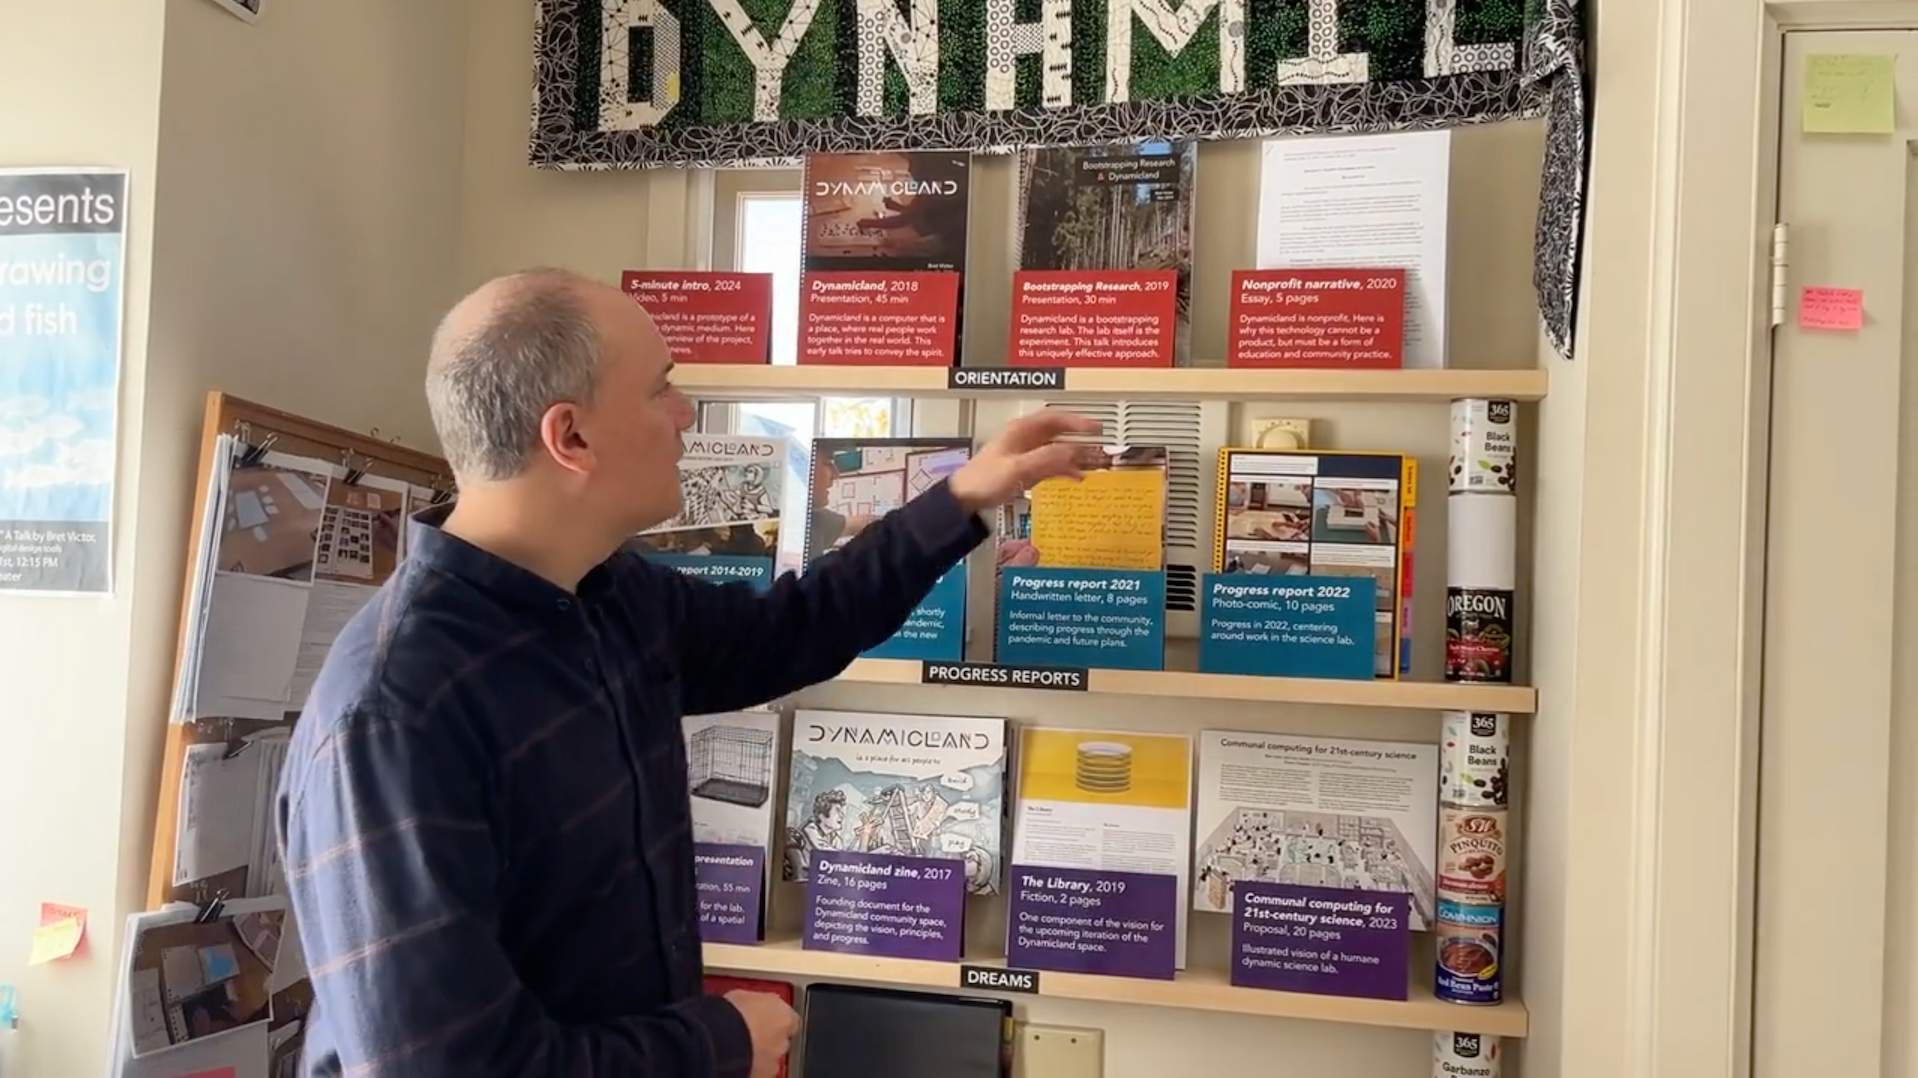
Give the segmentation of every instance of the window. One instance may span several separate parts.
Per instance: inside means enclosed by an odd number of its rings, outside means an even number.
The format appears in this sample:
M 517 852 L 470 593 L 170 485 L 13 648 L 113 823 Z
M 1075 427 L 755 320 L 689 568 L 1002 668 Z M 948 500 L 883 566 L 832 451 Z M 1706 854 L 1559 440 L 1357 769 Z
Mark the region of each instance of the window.
M 761 272 L 773 275 L 772 362 L 776 365 L 795 365 L 802 248 L 803 208 L 799 192 L 790 189 L 770 190 L 743 189 L 751 174 L 722 174 L 722 179 L 737 179 L 742 189 L 737 189 L 731 248 L 734 268 L 741 272 Z M 910 401 L 884 397 L 829 397 L 814 401 L 749 401 L 702 407 L 700 426 L 709 431 L 793 437 L 883 437 L 910 434 Z M 710 411 L 716 406 L 730 409 L 724 416 Z

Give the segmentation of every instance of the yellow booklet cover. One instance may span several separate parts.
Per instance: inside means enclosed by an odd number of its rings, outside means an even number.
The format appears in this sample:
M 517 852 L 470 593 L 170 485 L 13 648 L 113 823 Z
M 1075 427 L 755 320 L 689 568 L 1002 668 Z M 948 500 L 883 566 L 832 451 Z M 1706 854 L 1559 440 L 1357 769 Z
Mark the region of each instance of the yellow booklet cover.
M 1164 568 L 1164 526 L 1168 457 L 1163 447 L 1090 447 L 1084 478 L 1045 480 L 1030 491 L 1030 539 L 1040 567 L 1156 571 Z

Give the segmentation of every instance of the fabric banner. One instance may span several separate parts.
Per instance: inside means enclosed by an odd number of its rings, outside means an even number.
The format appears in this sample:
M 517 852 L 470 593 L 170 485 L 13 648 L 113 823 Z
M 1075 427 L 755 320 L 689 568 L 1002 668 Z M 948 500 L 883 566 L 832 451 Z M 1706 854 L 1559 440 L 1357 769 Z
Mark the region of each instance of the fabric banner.
M 1217 139 L 1294 133 L 1428 128 L 1549 115 L 1550 132 L 1538 231 L 1536 278 L 1540 307 L 1555 346 L 1569 349 L 1578 233 L 1582 216 L 1585 128 L 1579 0 L 539 0 L 536 24 L 536 86 L 530 158 L 537 166 L 567 169 L 792 162 L 807 152 L 926 148 L 1002 152 L 1030 146 L 1131 142 L 1143 137 Z

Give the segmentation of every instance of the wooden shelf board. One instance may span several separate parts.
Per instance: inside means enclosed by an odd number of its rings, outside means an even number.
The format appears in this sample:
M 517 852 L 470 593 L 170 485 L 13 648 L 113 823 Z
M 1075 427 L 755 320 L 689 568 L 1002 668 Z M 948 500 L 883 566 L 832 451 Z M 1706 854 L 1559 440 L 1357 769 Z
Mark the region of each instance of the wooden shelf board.
M 1218 366 L 1146 369 L 1072 368 L 1065 373 L 1066 389 L 1024 392 L 1028 396 L 1049 398 L 1083 396 L 1138 398 L 1171 397 L 1182 398 L 1409 401 L 1441 402 L 1476 396 L 1536 402 L 1547 394 L 1548 375 L 1543 369 L 1485 370 L 1322 370 L 1229 368 Z M 748 398 L 787 395 L 883 393 L 918 396 L 1020 396 L 1022 391 L 947 388 L 948 368 L 915 366 L 803 366 L 684 364 L 676 368 L 674 382 L 693 395 Z
M 1529 714 L 1536 711 L 1536 689 L 1524 686 L 1447 683 L 1419 681 L 1362 681 L 1331 679 L 1239 676 L 1176 671 L 1093 670 L 1089 672 L 1088 691 L 1107 694 L 1198 699 L 1224 699 L 1299 704 L 1429 710 L 1466 710 Z M 908 660 L 864 659 L 856 660 L 836 681 L 859 684 L 920 684 L 922 663 Z
M 1168 981 L 1044 971 L 1040 975 L 1040 995 L 1056 998 L 1202 1010 L 1251 1015 L 1402 1028 L 1472 1032 L 1505 1037 L 1524 1037 L 1528 1031 L 1528 1014 L 1522 1002 L 1512 998 L 1493 1006 L 1456 1005 L 1434 998 L 1429 984 L 1415 977 L 1408 1001 L 1389 1001 L 1232 987 L 1222 973 L 1189 970 Z M 709 944 L 703 948 L 708 970 L 773 977 L 855 981 L 925 989 L 958 991 L 962 981 L 958 963 L 872 957 L 802 949 L 795 938 L 756 946 Z M 982 958 L 969 964 L 1003 966 L 1003 961 Z

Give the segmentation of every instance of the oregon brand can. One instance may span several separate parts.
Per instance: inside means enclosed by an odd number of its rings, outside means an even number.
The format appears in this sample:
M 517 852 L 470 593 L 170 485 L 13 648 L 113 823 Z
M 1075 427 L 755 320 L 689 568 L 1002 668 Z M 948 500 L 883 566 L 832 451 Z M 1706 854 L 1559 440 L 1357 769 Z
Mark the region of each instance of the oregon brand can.
M 1468 1004 L 1495 1004 L 1502 1000 L 1501 942 L 1502 938 L 1502 906 L 1450 902 L 1440 898 L 1435 921 L 1436 945 L 1435 997 L 1450 1002 Z
M 1441 904 L 1450 901 L 1488 905 L 1502 904 L 1505 898 L 1507 840 L 1507 810 L 1503 808 L 1462 808 L 1443 804 L 1440 809 L 1439 860 L 1437 876 L 1438 897 Z
M 1474 1033 L 1440 1031 L 1434 1034 L 1433 1078 L 1501 1078 L 1500 1041 L 1496 1037 Z
M 1446 681 L 1508 683 L 1512 680 L 1513 627 L 1513 593 L 1508 590 L 1448 587 L 1446 625 Z
M 1507 716 L 1498 713 L 1449 711 L 1444 713 L 1440 757 L 1440 803 L 1465 807 L 1505 807 L 1508 803 L 1509 722 Z

